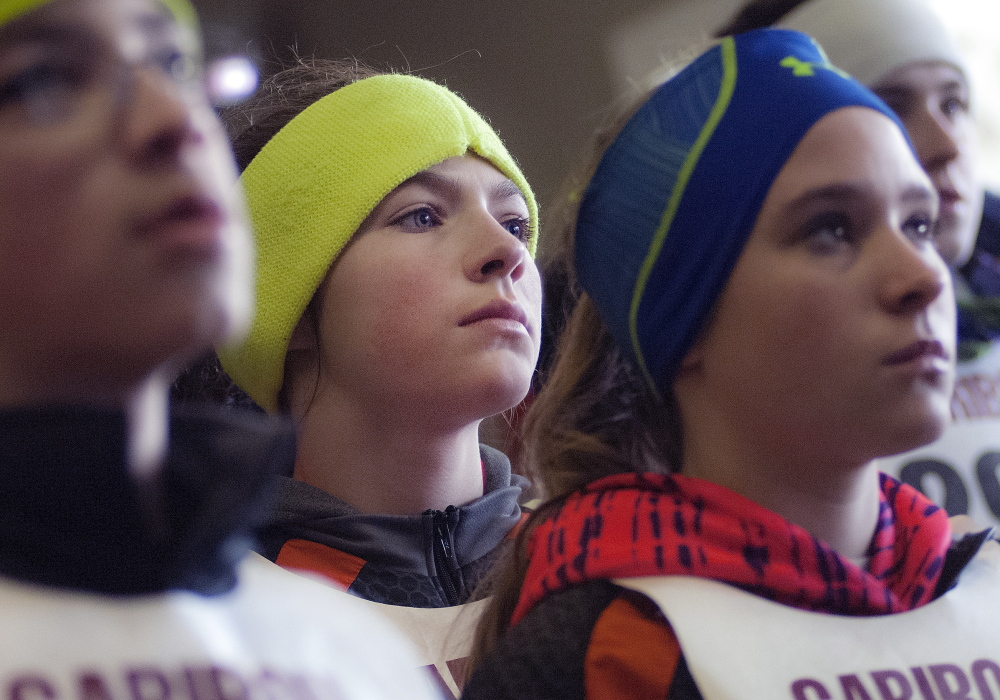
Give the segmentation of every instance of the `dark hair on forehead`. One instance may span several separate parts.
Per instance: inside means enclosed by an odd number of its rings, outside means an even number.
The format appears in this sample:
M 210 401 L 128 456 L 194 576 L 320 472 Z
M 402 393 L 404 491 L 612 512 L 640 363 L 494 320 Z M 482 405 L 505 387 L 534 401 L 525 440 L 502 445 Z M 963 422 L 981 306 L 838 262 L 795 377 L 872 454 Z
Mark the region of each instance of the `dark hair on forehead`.
M 809 0 L 752 0 L 743 5 L 730 19 L 715 32 L 715 38 L 725 37 L 771 26 L 782 19 L 787 14 Z
M 312 104 L 341 88 L 359 80 L 381 74 L 354 60 L 313 59 L 302 59 L 265 79 L 255 94 L 246 101 L 222 111 L 221 116 L 231 141 L 239 170 L 243 171 L 268 141 L 290 121 Z

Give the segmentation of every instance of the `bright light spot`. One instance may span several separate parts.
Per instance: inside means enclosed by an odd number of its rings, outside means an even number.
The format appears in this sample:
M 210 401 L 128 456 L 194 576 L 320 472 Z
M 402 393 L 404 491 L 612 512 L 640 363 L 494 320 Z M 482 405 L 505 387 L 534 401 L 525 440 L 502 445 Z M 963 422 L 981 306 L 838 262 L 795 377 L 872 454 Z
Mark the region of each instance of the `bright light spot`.
M 221 106 L 236 104 L 252 94 L 257 87 L 259 80 L 259 73 L 250 59 L 245 56 L 231 56 L 213 61 L 208 67 L 207 74 L 209 90 L 214 103 Z

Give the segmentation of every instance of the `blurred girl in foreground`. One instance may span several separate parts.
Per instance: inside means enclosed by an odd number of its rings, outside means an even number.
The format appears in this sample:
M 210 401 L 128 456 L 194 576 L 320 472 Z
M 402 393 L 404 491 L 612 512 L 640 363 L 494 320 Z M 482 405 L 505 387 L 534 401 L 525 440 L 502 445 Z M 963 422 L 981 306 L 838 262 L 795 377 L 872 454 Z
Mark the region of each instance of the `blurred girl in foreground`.
M 182 364 L 244 330 L 250 311 L 250 248 L 231 155 L 202 85 L 195 13 L 186 0 L 2 0 L 0 7 L 0 417 L 0 676 L 12 697 L 125 696 L 218 693 L 306 693 L 316 697 L 428 697 L 425 680 L 400 668 L 398 657 L 409 658 L 386 626 L 323 588 L 246 557 L 251 532 L 265 514 L 270 469 L 290 457 L 291 437 L 270 421 L 242 421 L 208 412 L 176 415 L 168 428 L 167 389 Z

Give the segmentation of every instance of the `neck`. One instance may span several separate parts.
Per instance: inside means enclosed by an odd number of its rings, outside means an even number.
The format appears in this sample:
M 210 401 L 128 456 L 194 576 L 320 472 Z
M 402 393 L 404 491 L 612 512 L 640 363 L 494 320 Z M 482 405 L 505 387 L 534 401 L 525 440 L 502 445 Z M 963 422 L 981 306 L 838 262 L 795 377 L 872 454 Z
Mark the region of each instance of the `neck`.
M 325 391 L 297 419 L 298 444 L 294 477 L 344 501 L 365 513 L 412 515 L 429 509 L 442 510 L 450 505 L 463 505 L 483 495 L 483 484 L 478 437 L 479 420 L 456 428 L 434 428 L 426 415 L 415 418 L 361 405 Z
M 759 430 L 753 435 L 743 435 L 732 427 L 719 412 L 701 411 L 685 417 L 683 474 L 719 484 L 751 500 L 802 527 L 846 557 L 855 560 L 865 558 L 877 524 L 879 508 L 877 467 L 873 461 L 855 461 L 837 454 L 835 446 L 797 442 L 789 437 L 793 430 L 775 429 L 769 432 L 778 434 L 774 443 L 767 443 Z

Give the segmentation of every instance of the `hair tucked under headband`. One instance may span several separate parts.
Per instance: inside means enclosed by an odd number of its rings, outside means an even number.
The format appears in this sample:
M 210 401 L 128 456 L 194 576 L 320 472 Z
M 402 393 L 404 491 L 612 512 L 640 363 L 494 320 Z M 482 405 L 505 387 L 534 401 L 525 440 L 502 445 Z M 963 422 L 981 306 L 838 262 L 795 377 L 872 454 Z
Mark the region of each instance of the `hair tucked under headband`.
M 574 260 L 581 285 L 593 300 L 613 337 L 632 357 L 655 391 L 667 395 L 682 359 L 693 344 L 742 251 L 773 180 L 807 131 L 823 116 L 842 107 L 861 106 L 876 110 L 899 124 L 896 115 L 869 90 L 830 63 L 818 45 L 806 35 L 789 30 L 765 29 L 724 39 L 651 94 L 607 149 L 582 197 L 576 228 Z
M 815 38 L 824 48 L 831 61 L 867 85 L 874 85 L 890 71 L 908 63 L 927 61 L 947 63 L 966 73 L 965 64 L 956 43 L 938 15 L 924 0 L 809 0 L 788 13 L 776 26 L 804 32 Z
M 48 3 L 53 0 L 0 0 L 0 26 L 1 26 L 34 9 Z M 160 0 L 172 13 L 178 22 L 195 28 L 198 23 L 195 9 L 188 0 Z
M 246 168 L 241 179 L 246 192 L 257 243 L 257 308 L 248 337 L 241 345 L 219 349 L 220 361 L 233 380 L 263 408 L 277 412 L 286 352 L 294 328 L 334 260 L 368 215 L 386 195 L 413 175 L 448 158 L 473 153 L 485 159 L 518 186 L 528 205 L 531 231 L 529 250 L 534 254 L 537 238 L 537 203 L 527 181 L 493 129 L 457 95 L 432 81 L 405 75 L 380 75 L 361 80 L 339 89 L 308 107 L 275 135 Z

